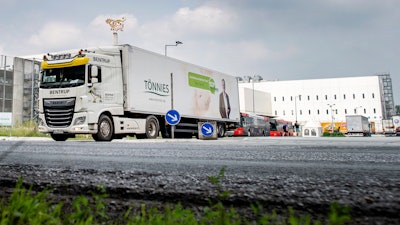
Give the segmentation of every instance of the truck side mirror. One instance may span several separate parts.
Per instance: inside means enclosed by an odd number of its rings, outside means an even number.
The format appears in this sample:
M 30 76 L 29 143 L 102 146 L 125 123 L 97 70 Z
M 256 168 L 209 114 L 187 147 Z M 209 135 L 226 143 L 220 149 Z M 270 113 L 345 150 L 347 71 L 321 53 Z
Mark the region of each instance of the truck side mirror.
M 97 66 L 93 66 L 92 64 L 91 69 L 91 77 L 93 78 L 98 76 L 98 67 Z

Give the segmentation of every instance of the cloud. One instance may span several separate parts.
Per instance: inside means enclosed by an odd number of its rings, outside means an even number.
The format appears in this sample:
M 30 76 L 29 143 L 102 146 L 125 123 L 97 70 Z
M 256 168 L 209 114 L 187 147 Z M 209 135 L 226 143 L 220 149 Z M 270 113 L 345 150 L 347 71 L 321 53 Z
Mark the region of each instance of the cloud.
M 179 8 L 173 15 L 167 16 L 155 21 L 151 21 L 141 25 L 137 34 L 146 40 L 162 39 L 165 41 L 185 38 L 188 39 L 197 39 L 203 37 L 209 37 L 209 35 L 216 35 L 220 36 L 224 34 L 224 32 L 228 32 L 233 30 L 236 16 L 232 11 L 215 7 L 207 6 L 202 6 L 192 9 L 188 7 Z
M 177 27 L 182 30 L 189 31 L 194 31 L 197 33 L 201 33 L 214 34 L 223 32 L 232 29 L 234 26 L 236 16 L 233 12 L 226 9 L 208 6 L 202 6 L 192 10 L 188 7 L 180 8 L 175 14 L 172 19 L 172 25 Z
M 28 43 L 38 48 L 43 49 L 61 49 L 65 46 L 72 46 L 81 40 L 81 33 L 82 33 L 81 29 L 73 24 L 66 22 L 60 22 L 54 21 L 46 24 L 35 34 L 34 34 L 29 38 Z

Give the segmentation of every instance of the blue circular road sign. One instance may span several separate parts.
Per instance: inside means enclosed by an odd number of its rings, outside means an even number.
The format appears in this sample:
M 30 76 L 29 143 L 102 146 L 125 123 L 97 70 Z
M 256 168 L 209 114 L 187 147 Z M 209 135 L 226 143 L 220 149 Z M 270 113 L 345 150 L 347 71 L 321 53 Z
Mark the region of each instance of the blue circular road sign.
M 212 136 L 214 132 L 214 126 L 210 123 L 203 123 L 201 127 L 201 133 L 205 136 Z
M 179 123 L 181 118 L 179 112 L 175 110 L 172 109 L 170 110 L 166 113 L 165 118 L 166 122 L 171 125 L 175 125 Z

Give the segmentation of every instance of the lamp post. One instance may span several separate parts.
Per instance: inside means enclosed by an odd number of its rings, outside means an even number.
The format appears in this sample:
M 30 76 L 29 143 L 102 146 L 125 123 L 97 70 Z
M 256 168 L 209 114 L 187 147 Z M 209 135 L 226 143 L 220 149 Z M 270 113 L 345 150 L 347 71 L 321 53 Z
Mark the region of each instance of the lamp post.
M 335 106 L 335 104 L 328 104 L 329 108 L 330 106 L 331 112 L 331 130 L 332 128 L 331 133 L 333 133 L 334 127 L 333 120 L 334 122 L 333 110 L 333 106 Z
M 297 98 L 299 98 L 300 100 L 301 96 L 302 95 L 296 95 L 295 98 L 295 120 L 297 123 Z
M 255 93 L 254 86 L 254 77 L 253 75 L 252 82 L 252 105 L 254 115 L 255 113 L 255 94 L 254 91 Z
M 180 41 L 176 41 L 175 44 L 171 45 L 165 45 L 165 56 L 167 56 L 167 47 L 170 46 L 178 46 L 180 44 L 184 44 Z
M 252 110 L 255 115 L 255 93 L 254 82 L 257 81 L 259 82 L 260 81 L 264 79 L 259 75 L 254 75 L 251 77 L 248 78 L 252 80 Z

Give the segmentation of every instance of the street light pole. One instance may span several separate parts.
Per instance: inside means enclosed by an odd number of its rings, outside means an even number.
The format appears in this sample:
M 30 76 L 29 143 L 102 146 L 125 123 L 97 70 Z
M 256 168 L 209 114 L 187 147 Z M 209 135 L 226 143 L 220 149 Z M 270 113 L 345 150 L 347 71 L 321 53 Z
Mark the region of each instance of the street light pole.
M 176 41 L 175 44 L 171 45 L 165 45 L 165 56 L 167 56 L 167 47 L 170 46 L 178 46 L 180 44 L 184 44 L 180 41 Z
M 333 133 L 334 127 L 333 120 L 334 122 L 333 110 L 333 106 L 335 106 L 335 104 L 328 104 L 329 108 L 330 106 L 331 112 L 331 130 L 332 128 L 331 133 Z
M 255 92 L 254 83 L 256 79 L 258 83 L 259 82 L 264 79 L 259 75 L 254 75 L 251 77 L 249 75 L 248 79 L 250 80 L 251 79 L 252 81 L 252 105 L 254 115 L 255 113 Z
M 255 113 L 255 94 L 254 91 L 255 93 L 254 86 L 254 77 L 253 75 L 252 82 L 252 105 L 254 115 Z
M 296 95 L 295 98 L 295 120 L 297 123 L 297 98 L 299 98 L 300 100 L 301 96 L 302 95 Z

